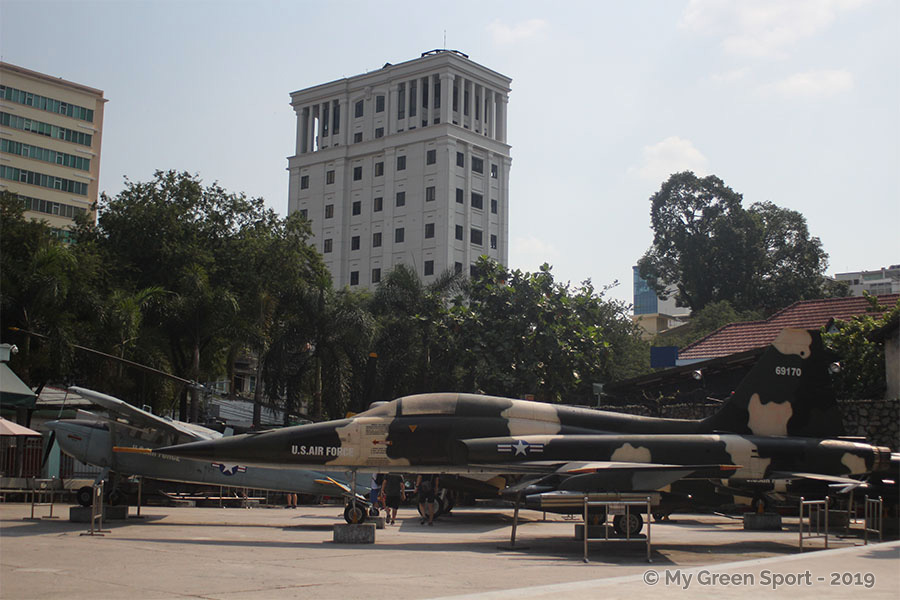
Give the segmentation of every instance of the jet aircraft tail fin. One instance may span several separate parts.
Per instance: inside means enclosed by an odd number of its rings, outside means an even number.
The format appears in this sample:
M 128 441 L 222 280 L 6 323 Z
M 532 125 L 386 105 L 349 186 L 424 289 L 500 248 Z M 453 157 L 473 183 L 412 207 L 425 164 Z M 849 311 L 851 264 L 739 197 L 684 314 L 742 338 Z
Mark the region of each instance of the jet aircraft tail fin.
M 702 421 L 703 430 L 768 436 L 837 437 L 845 434 L 842 417 L 830 382 L 829 368 L 832 363 L 830 354 L 825 348 L 818 330 L 787 328 L 783 329 L 718 412 Z

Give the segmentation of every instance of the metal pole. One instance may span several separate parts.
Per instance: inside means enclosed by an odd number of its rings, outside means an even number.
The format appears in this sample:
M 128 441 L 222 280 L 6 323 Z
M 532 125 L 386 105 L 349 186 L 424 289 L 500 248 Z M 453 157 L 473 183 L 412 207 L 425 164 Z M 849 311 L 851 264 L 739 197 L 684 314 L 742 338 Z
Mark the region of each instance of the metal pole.
M 583 500 L 584 504 L 583 513 L 584 520 L 583 533 L 583 563 L 589 563 L 588 554 L 588 544 L 589 522 L 589 501 L 587 493 Z

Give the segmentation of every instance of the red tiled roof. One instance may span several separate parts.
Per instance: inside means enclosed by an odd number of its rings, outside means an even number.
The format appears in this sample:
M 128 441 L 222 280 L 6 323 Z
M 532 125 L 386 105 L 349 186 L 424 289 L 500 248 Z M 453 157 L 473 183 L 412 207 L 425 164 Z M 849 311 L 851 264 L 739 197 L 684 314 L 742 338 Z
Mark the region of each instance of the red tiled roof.
M 772 342 L 780 331 L 786 327 L 797 327 L 811 329 L 817 329 L 826 325 L 831 319 L 848 320 L 854 316 L 866 314 L 870 304 L 863 296 L 840 298 L 800 301 L 774 314 L 766 320 L 732 323 L 681 349 L 678 356 L 679 360 L 698 360 L 716 358 L 767 346 Z M 880 306 L 893 307 L 900 298 L 900 294 L 877 295 Z

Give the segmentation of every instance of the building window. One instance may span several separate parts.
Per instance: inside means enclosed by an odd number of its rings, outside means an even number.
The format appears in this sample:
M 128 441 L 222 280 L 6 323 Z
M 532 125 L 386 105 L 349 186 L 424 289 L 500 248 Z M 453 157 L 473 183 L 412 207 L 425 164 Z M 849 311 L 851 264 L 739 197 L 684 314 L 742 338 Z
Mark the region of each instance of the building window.
M 307 175 L 303 175 L 300 179 L 300 189 L 308 189 L 309 185 L 309 176 Z
M 404 228 L 400 227 L 402 228 L 396 228 L 395 231 L 395 243 L 403 243 L 404 241 L 405 236 L 405 232 Z
M 360 181 L 362 178 L 362 166 L 356 166 L 353 170 L 353 180 L 356 181 Z
M 426 191 L 425 198 L 426 202 L 430 202 L 436 200 L 436 190 L 435 186 L 426 187 Z
M 397 165 L 396 169 L 397 171 L 401 171 L 406 169 L 406 157 L 405 155 L 403 156 L 398 156 L 397 159 Z
M 354 143 L 358 143 L 362 142 L 363 138 L 363 136 L 362 132 L 355 132 L 354 135 L 353 141 Z
M 308 210 L 306 209 L 302 209 L 298 212 L 300 212 L 300 216 L 304 219 L 308 219 Z
M 406 93 L 406 83 L 400 83 L 398 89 L 397 119 L 405 119 Z
M 478 209 L 483 209 L 483 195 L 479 193 L 472 192 L 471 197 L 471 207 Z
M 465 157 L 464 153 L 460 152 L 457 152 L 456 157 L 456 163 L 458 167 L 465 167 Z
M 455 228 L 455 238 L 458 240 L 463 240 L 463 236 L 464 230 L 462 225 L 456 225 Z
M 372 246 L 375 247 L 381 247 L 382 243 L 382 232 L 375 232 L 373 233 L 372 242 Z
M 435 237 L 435 223 L 425 223 L 425 232 L 424 237 L 427 239 Z
M 333 184 L 335 179 L 335 172 L 334 170 L 330 170 L 326 172 L 326 184 Z
M 490 237 L 490 248 L 494 250 L 498 249 L 497 248 L 497 237 L 495 234 L 491 234 Z
M 424 263 L 424 275 L 429 276 L 434 274 L 434 260 L 425 260 Z
M 379 176 L 383 176 L 384 172 L 384 163 L 385 162 L 381 161 L 380 162 L 376 162 L 374 166 L 374 176 L 379 177 Z
M 472 157 L 471 161 L 472 167 L 472 171 L 478 173 L 483 174 L 483 159 L 476 157 Z
M 373 284 L 380 283 L 381 277 L 381 269 L 379 268 L 373 268 L 372 271 L 372 275 L 371 279 Z
M 496 179 L 498 178 L 498 165 L 496 164 L 491 164 L 491 178 Z
M 475 228 L 471 228 L 470 233 L 470 240 L 473 245 L 477 245 L 481 246 L 483 243 L 483 232 L 480 230 Z
M 456 188 L 456 202 L 462 204 L 464 204 L 464 190 L 461 188 Z
M 405 191 L 401 191 L 396 193 L 396 205 L 397 207 L 401 207 L 405 206 Z
M 436 163 L 436 149 L 431 149 L 427 151 L 426 156 L 426 164 L 430 165 Z
M 329 204 L 325 206 L 325 217 L 326 219 L 333 218 L 334 214 L 334 206 L 333 204 Z
M 375 197 L 373 200 L 373 212 L 378 212 L 382 211 L 383 207 L 383 198 L 381 197 Z
M 350 284 L 351 286 L 355 286 L 359 284 L 359 272 L 357 271 L 351 271 L 350 274 Z
M 375 129 L 375 138 L 382 138 L 384 135 L 384 127 L 380 127 Z
M 375 107 L 376 113 L 384 112 L 385 108 L 385 95 L 377 95 L 375 101 Z
M 455 262 L 454 265 L 454 270 L 455 274 L 459 274 L 462 273 L 462 269 L 463 265 L 459 262 Z
M 351 251 L 359 250 L 360 248 L 360 236 L 352 236 L 351 239 Z
M 498 201 L 495 199 L 491 199 L 490 204 L 491 202 L 491 213 L 493 214 L 497 214 L 498 210 Z
M 323 249 L 323 253 L 331 253 L 332 251 L 332 246 L 333 242 L 330 238 L 324 240 Z
M 364 100 L 360 100 L 355 103 L 354 114 L 355 118 L 363 117 L 364 113 Z
M 361 213 L 361 201 L 354 201 L 351 206 L 352 206 L 351 210 L 353 216 L 360 215 Z

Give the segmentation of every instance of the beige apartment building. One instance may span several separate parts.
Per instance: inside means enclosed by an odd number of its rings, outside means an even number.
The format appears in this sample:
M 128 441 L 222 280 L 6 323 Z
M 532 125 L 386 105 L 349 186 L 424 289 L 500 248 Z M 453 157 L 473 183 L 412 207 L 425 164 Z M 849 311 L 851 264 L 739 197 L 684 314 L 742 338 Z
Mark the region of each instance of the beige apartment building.
M 12 191 L 23 200 L 28 217 L 45 220 L 65 237 L 76 215 L 87 213 L 92 220 L 96 218 L 93 206 L 98 198 L 100 157 L 104 103 L 103 91 L 0 61 L 0 191 Z
M 511 79 L 470 60 L 465 54 L 451 50 L 433 50 L 419 58 L 291 93 L 291 103 L 297 117 L 295 156 L 289 157 L 289 213 L 299 211 L 311 221 L 315 242 L 338 287 L 372 289 L 393 266 L 403 263 L 414 268 L 426 284 L 448 269 L 466 273 L 482 254 L 507 265 L 510 151 L 507 141 L 507 105 Z

